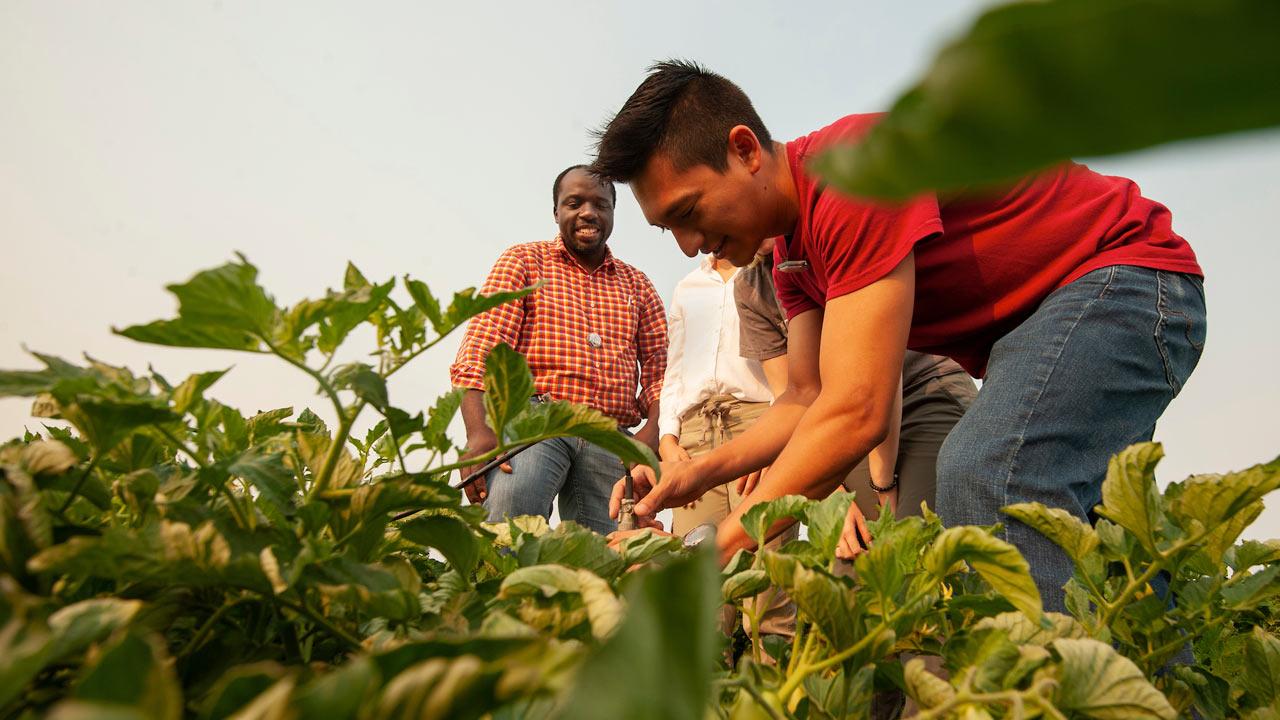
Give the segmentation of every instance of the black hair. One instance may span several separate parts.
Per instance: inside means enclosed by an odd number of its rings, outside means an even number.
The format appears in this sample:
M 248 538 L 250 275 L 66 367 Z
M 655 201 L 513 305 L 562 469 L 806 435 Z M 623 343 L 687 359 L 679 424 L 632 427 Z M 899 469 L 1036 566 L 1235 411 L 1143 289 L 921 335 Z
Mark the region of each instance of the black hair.
M 650 66 L 648 76 L 604 128 L 595 132 L 597 156 L 591 167 L 595 173 L 611 181 L 627 182 L 639 175 L 655 151 L 662 150 L 680 170 L 704 163 L 720 173 L 727 168 L 727 142 L 729 131 L 738 124 L 750 128 L 767 152 L 772 152 L 770 135 L 746 94 L 734 83 L 694 62 L 671 59 Z
M 612 202 L 616 205 L 617 194 L 616 187 L 613 182 L 602 177 L 595 173 L 589 165 L 581 164 L 577 164 L 569 167 L 560 172 L 556 177 L 553 183 L 553 207 L 558 206 L 559 195 L 561 184 L 564 177 L 571 171 L 581 169 L 595 176 L 601 184 L 608 187 L 612 196 Z

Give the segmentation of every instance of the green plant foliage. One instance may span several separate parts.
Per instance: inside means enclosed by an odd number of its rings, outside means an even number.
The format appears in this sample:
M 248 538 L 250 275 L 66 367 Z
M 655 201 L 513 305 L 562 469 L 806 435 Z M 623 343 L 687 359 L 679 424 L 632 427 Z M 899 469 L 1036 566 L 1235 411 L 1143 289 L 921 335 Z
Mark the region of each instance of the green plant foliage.
M 1002 4 L 984 13 L 965 35 L 940 50 L 921 80 L 895 102 L 889 114 L 857 144 L 830 150 L 817 160 L 814 167 L 837 187 L 854 194 L 904 199 L 928 190 L 954 190 L 1008 180 L 1070 158 L 1107 155 L 1174 141 L 1280 124 L 1280 98 L 1271 89 L 1280 73 L 1280 56 L 1269 50 L 1280 35 L 1280 9 L 1271 0 L 1053 0 Z M 1195 47 L 1199 61 L 1188 61 L 1185 50 Z
M 793 495 L 750 507 L 741 522 L 757 540 L 785 521 L 807 523 L 807 537 L 759 552 L 741 550 L 717 573 L 712 553 L 689 552 L 678 538 L 646 530 L 615 542 L 575 524 L 528 516 L 490 525 L 447 481 L 462 464 L 446 429 L 460 407 L 458 391 L 412 413 L 393 404 L 386 380 L 476 311 L 522 297 L 483 298 L 464 291 L 444 310 L 423 283 L 404 280 L 412 304 L 397 305 L 393 283 L 374 284 L 349 265 L 341 288 L 285 309 L 257 284 L 257 270 L 242 259 L 170 288 L 179 299 L 179 317 L 123 334 L 200 347 L 210 337 L 238 338 L 242 350 L 273 354 L 314 380 L 332 421 L 290 406 L 247 416 L 209 396 L 227 370 L 193 374 L 177 384 L 87 358 L 83 365 L 33 353 L 43 369 L 0 372 L 0 393 L 33 398 L 41 416 L 60 422 L 0 446 L 0 717 L 114 718 L 393 717 L 484 718 L 657 717 L 859 718 L 899 687 L 917 701 L 921 717 L 1170 717 L 1182 715 L 1265 717 L 1277 703 L 1280 660 L 1280 542 L 1236 541 L 1280 480 L 1280 462 L 1173 483 L 1162 495 L 1153 479 L 1161 448 L 1150 443 L 1125 450 L 1111 464 L 1096 525 L 1032 503 L 1005 509 L 1065 548 L 1077 570 L 1064 592 L 1072 615 L 1044 614 L 1024 558 L 987 528 L 943 527 L 935 514 L 897 519 L 888 511 L 869 524 L 874 542 L 851 567 L 833 558 L 852 495 L 841 492 L 819 501 Z M 530 374 L 517 353 L 501 347 L 489 358 L 489 413 L 501 442 L 490 458 L 528 442 L 566 435 L 588 439 L 627 460 L 657 463 L 653 456 L 597 411 L 565 403 L 530 404 Z M 797 609 L 795 636 L 760 634 L 761 620 L 774 593 L 784 593 Z M 362 323 L 372 327 L 377 345 L 365 363 L 335 364 L 335 354 Z M 744 651 L 724 643 L 717 630 L 725 603 L 747 618 Z M 948 671 L 945 679 L 922 659 L 931 656 Z M 1181 664 L 1186 646 L 1195 647 L 1195 663 Z M 1172 596 L 1156 594 L 1162 576 Z M 371 427 L 354 430 L 365 411 Z

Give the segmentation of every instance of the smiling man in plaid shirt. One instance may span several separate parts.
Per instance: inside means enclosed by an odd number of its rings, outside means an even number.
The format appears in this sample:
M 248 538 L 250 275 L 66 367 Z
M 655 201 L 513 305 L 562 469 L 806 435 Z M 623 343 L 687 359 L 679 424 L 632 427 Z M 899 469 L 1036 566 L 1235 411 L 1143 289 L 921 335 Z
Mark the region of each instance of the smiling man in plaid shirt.
M 590 406 L 617 420 L 624 429 L 646 421 L 635 437 L 656 449 L 659 400 L 665 368 L 667 338 L 664 305 L 645 274 L 614 257 L 605 244 L 612 231 L 616 189 L 578 165 L 562 171 L 553 184 L 554 215 L 560 231 L 555 239 L 512 246 L 499 257 L 484 284 L 482 294 L 522 289 L 541 281 L 545 284 L 537 292 L 484 313 L 471 321 L 450 373 L 453 386 L 467 389 L 461 406 L 468 439 L 466 458 L 489 452 L 496 446 L 496 437 L 486 422 L 483 398 L 484 360 L 491 348 L 503 341 L 526 357 L 534 378 L 537 395 L 531 401 L 546 399 L 565 400 Z M 554 499 L 559 496 L 560 517 L 605 534 L 617 528 L 608 511 L 611 488 L 622 469 L 619 458 L 578 438 L 560 438 L 538 443 L 467 489 L 469 500 L 486 504 L 490 522 L 521 515 L 549 516 Z

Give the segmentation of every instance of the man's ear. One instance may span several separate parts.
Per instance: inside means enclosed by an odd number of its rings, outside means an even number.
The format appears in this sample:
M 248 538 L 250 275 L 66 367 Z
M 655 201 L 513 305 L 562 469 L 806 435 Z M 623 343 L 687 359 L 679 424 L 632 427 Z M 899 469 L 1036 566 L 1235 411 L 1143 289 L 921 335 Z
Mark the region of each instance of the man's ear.
M 744 125 L 738 125 L 729 130 L 728 143 L 728 151 L 729 161 L 742 163 L 750 174 L 758 172 L 761 166 L 763 148 L 758 138 L 750 128 Z

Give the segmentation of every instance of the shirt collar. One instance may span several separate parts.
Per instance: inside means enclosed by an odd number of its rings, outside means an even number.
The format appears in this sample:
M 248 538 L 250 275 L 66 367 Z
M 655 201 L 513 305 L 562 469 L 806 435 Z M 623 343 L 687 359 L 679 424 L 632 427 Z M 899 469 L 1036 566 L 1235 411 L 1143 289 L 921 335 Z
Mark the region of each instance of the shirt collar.
M 581 266 L 577 259 L 565 246 L 561 235 L 558 233 L 550 242 L 554 247 L 554 251 L 562 260 L 587 272 L 587 270 Z M 614 257 L 610 248 L 606 244 L 606 251 L 605 256 L 597 270 L 612 273 L 616 273 L 617 269 L 617 262 Z

